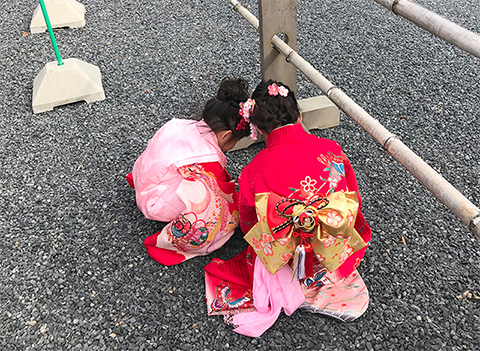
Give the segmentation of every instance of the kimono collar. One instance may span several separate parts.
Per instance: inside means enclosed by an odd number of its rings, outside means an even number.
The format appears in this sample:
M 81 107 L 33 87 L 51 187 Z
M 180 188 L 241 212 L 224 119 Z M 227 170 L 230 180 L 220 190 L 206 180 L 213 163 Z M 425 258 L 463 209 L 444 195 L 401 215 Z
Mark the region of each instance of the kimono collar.
M 221 149 L 218 144 L 218 140 L 215 134 L 205 121 L 202 119 L 196 123 L 197 128 L 200 134 L 206 141 L 210 147 L 210 152 L 216 152 L 218 158 L 217 163 L 218 161 L 221 166 L 223 170 L 226 165 L 226 157 L 224 153 Z
M 267 141 L 267 148 L 279 144 L 299 140 L 307 136 L 308 135 L 303 128 L 301 123 L 295 123 L 297 124 L 283 126 L 273 130 L 268 136 Z

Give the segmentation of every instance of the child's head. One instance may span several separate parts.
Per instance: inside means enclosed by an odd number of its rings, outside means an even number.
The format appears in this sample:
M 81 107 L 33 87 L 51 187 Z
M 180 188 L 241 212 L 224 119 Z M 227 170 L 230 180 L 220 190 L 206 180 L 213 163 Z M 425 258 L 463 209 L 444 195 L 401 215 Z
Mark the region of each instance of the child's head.
M 250 118 L 251 122 L 256 125 L 259 130 L 268 135 L 273 130 L 284 125 L 297 123 L 300 117 L 300 113 L 295 95 L 290 88 L 282 83 L 271 80 L 267 82 L 262 80 L 253 93 L 251 98 L 255 99 L 255 108 Z
M 206 104 L 202 116 L 204 120 L 217 136 L 220 148 L 224 151 L 230 150 L 236 143 L 240 139 L 250 134 L 249 126 L 243 129 L 237 129 L 242 119 L 238 112 L 240 108 L 239 104 L 246 101 L 249 96 L 248 90 L 249 86 L 245 80 L 240 78 L 232 79 L 224 78 L 220 84 L 216 97 L 209 100 Z

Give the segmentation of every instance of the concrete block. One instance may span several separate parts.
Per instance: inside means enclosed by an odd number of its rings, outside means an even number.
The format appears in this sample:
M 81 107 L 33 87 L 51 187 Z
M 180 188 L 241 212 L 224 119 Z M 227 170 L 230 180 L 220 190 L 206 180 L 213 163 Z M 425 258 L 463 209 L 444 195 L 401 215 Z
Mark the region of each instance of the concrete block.
M 44 0 L 45 4 L 52 27 L 53 28 L 61 28 L 65 27 L 76 28 L 85 26 L 85 6 L 74 0 Z M 31 33 L 38 33 L 45 32 L 47 28 L 40 5 L 38 4 L 34 12 L 30 27 Z
M 339 125 L 340 121 L 340 115 L 338 107 L 325 96 L 318 96 L 316 97 L 300 100 L 298 102 L 300 110 L 302 113 L 304 126 L 310 130 L 315 129 L 325 129 Z
M 99 68 L 93 65 L 74 58 L 63 60 L 63 65 L 60 67 L 56 61 L 47 63 L 34 80 L 32 105 L 34 113 L 38 113 L 53 109 L 54 107 L 84 100 L 88 103 L 105 99 L 101 78 L 101 74 Z
M 228 151 L 234 151 L 242 149 L 247 148 L 252 144 L 264 141 L 263 137 L 259 134 L 258 133 L 257 140 L 252 140 L 250 136 L 242 138 L 242 139 L 238 141 L 234 147 L 230 150 Z

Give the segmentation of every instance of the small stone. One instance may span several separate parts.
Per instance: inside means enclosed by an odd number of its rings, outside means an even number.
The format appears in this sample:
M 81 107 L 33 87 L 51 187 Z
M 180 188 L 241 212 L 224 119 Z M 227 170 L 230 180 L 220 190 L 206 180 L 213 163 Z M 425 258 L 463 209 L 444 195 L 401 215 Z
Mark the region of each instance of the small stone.
M 415 318 L 419 321 L 423 320 L 421 319 L 423 318 L 419 315 Z
M 26 325 L 29 326 L 35 326 L 37 322 L 33 320 L 31 321 L 26 322 Z
M 47 329 L 47 325 L 45 324 L 40 328 L 40 332 L 42 333 L 46 333 Z
M 111 332 L 110 337 L 115 338 L 117 336 L 116 333 L 112 333 Z

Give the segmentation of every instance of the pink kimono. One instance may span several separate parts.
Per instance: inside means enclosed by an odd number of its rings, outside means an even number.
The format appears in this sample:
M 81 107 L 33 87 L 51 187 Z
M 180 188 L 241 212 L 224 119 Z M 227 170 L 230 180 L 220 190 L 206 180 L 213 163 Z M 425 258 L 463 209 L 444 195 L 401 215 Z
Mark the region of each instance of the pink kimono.
M 166 265 L 173 265 L 195 256 L 208 254 L 219 248 L 230 238 L 238 224 L 237 197 L 235 185 L 225 169 L 226 159 L 220 148 L 215 134 L 203 120 L 199 122 L 190 120 L 172 119 L 161 128 L 150 141 L 146 149 L 134 164 L 133 171 L 127 177 L 127 181 L 135 189 L 137 206 L 148 219 L 169 222 L 162 231 L 146 238 L 144 243 L 148 253 L 154 260 Z

